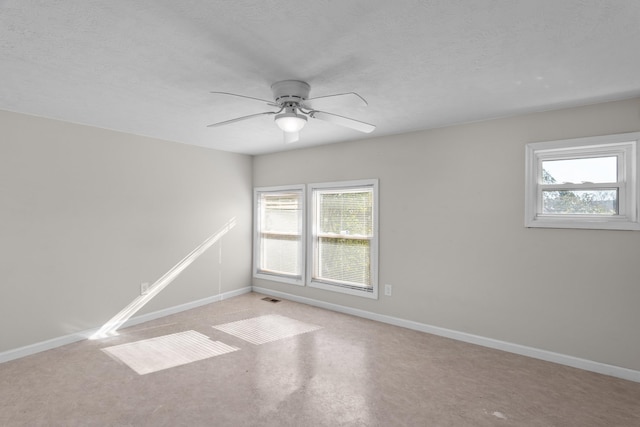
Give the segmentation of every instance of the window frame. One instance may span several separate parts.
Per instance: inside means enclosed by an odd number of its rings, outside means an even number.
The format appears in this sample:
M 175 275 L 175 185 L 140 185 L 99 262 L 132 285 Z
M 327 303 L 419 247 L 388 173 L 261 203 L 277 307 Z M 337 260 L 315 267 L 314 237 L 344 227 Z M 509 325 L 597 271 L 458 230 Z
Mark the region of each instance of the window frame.
M 637 148 L 640 132 L 530 143 L 526 145 L 525 186 L 525 227 L 566 228 L 619 230 L 640 230 L 638 219 L 638 189 L 637 176 L 638 154 Z M 617 181 L 613 183 L 543 184 L 542 179 L 542 161 L 580 159 L 617 156 Z M 618 215 L 561 214 L 542 214 L 543 191 L 575 191 L 600 189 L 616 189 L 618 193 Z
M 379 230 L 379 202 L 378 179 L 357 180 L 308 184 L 307 199 L 308 230 L 307 249 L 307 273 L 306 284 L 310 287 L 316 288 L 374 299 L 378 299 L 378 252 Z M 316 190 L 351 190 L 359 188 L 370 188 L 373 194 L 372 217 L 372 236 L 368 239 L 370 243 L 369 251 L 370 263 L 370 276 L 371 286 L 366 288 L 344 282 L 339 282 L 328 279 L 317 278 L 318 257 L 317 203 Z M 362 240 L 361 236 L 352 238 Z M 342 235 L 341 238 L 349 238 Z
M 306 229 L 306 188 L 305 184 L 295 185 L 260 187 L 254 188 L 254 216 L 253 221 L 254 225 L 253 248 L 253 278 L 263 279 L 301 286 L 305 284 L 305 271 Z M 298 256 L 300 275 L 292 275 L 274 272 L 269 272 L 260 269 L 262 257 L 261 252 L 262 248 L 261 243 L 261 229 L 262 213 L 260 201 L 261 199 L 260 195 L 267 193 L 277 194 L 286 192 L 300 192 L 301 208 L 300 219 L 301 223 L 300 232 L 300 246 Z

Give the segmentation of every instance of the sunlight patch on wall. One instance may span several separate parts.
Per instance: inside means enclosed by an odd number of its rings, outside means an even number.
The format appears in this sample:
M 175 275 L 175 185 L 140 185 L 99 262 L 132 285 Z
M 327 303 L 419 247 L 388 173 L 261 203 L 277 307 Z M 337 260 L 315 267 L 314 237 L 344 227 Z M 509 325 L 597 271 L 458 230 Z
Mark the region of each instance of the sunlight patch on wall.
M 101 349 L 108 354 L 124 363 L 140 375 L 146 374 L 206 359 L 239 350 L 238 348 L 230 346 L 218 341 L 212 341 L 206 336 L 195 331 L 182 332 L 120 345 L 105 348 Z
M 153 284 L 151 285 L 146 293 L 138 297 L 106 323 L 93 335 L 88 339 L 98 339 L 116 335 L 116 330 L 159 293 L 190 265 L 208 249 L 236 225 L 235 217 L 229 220 L 221 229 L 209 237 Z
M 321 329 L 321 327 L 316 325 L 306 323 L 280 315 L 265 315 L 257 317 L 214 326 L 212 327 L 216 329 L 237 337 L 254 344 L 258 345 L 290 337 Z

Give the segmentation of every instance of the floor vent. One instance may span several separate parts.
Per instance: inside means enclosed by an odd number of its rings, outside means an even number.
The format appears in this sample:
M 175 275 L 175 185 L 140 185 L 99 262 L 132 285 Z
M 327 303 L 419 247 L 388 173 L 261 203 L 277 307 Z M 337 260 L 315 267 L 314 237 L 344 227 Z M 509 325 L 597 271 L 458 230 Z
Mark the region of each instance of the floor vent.
M 278 299 L 273 298 L 269 297 L 262 298 L 263 301 L 265 301 L 273 303 L 277 303 L 281 301 Z

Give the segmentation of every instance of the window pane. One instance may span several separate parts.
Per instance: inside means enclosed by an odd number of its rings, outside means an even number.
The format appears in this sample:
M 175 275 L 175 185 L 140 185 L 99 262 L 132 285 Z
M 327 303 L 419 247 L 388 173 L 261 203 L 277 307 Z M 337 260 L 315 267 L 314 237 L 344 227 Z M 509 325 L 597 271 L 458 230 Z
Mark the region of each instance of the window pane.
M 602 189 L 600 190 L 545 191 L 542 192 L 543 200 L 543 214 L 578 214 L 601 215 L 618 215 L 618 193 L 617 189 Z
M 281 192 L 265 192 L 258 195 L 260 214 L 258 226 L 259 244 L 259 250 L 258 271 L 291 276 L 301 276 L 302 272 L 301 251 L 302 240 L 301 236 L 302 228 L 303 196 L 302 191 L 285 191 Z
M 606 157 L 584 158 L 573 159 L 542 161 L 542 180 L 543 184 L 582 183 L 608 183 L 617 182 L 617 156 Z
M 372 208 L 373 193 L 371 189 L 363 189 L 363 190 L 340 192 L 326 191 L 319 194 L 318 233 L 332 233 L 346 235 L 356 235 L 371 236 L 373 227 Z
M 300 237 L 272 235 L 267 234 L 262 236 L 261 242 L 262 248 L 262 261 L 261 270 L 267 272 L 294 275 L 298 276 L 301 275 L 301 264 L 299 258 Z
M 372 298 L 378 298 L 377 287 L 377 179 L 345 182 L 337 182 L 325 184 L 313 184 L 309 186 L 311 193 L 312 209 L 309 247 L 311 264 L 308 269 L 308 282 L 309 286 Z
M 330 280 L 341 282 L 348 282 L 351 284 L 359 284 L 365 286 L 371 286 L 370 269 L 370 242 L 367 240 L 360 240 L 337 238 L 329 238 L 321 237 L 319 240 L 319 272 L 321 277 Z
M 301 230 L 301 223 L 300 219 L 301 207 L 301 194 L 296 193 L 290 194 L 266 194 L 263 196 L 264 216 L 263 231 L 279 232 L 286 233 L 294 233 L 299 234 Z

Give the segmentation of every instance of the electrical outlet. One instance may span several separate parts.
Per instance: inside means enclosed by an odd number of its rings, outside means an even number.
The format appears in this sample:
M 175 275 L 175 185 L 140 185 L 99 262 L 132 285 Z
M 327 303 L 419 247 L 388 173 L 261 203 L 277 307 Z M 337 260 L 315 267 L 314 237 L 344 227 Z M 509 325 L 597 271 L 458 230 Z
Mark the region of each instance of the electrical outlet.
M 140 295 L 144 295 L 148 293 L 149 287 L 149 283 L 147 282 L 142 282 L 140 285 Z
M 384 287 L 384 292 L 385 296 L 391 296 L 392 294 L 392 285 L 390 284 L 385 284 Z

